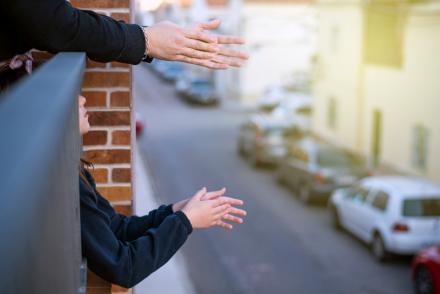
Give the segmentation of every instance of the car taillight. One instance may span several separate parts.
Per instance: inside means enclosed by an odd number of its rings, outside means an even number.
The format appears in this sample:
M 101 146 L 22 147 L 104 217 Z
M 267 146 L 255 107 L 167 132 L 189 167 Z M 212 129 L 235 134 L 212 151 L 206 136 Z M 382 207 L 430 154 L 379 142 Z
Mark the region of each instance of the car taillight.
M 315 173 L 314 179 L 315 183 L 320 184 L 325 184 L 327 182 L 327 178 L 323 175 L 321 173 L 317 173 L 316 175 Z
M 263 138 L 262 132 L 261 131 L 257 131 L 256 134 L 256 142 L 259 144 L 261 144 L 261 142 Z
M 407 224 L 401 223 L 395 223 L 392 227 L 392 231 L 398 233 L 410 232 L 409 231 L 409 226 Z

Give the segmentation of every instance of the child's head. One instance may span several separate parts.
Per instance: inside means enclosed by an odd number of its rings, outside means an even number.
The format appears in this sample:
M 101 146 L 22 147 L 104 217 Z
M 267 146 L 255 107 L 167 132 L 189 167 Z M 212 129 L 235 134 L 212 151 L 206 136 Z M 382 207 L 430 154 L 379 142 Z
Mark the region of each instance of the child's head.
M 79 101 L 78 100 L 79 108 L 79 126 L 80 134 L 83 135 L 87 133 L 90 129 L 90 125 L 88 120 L 88 116 L 86 108 L 85 109 L 86 98 L 82 96 L 80 96 L 78 97 Z

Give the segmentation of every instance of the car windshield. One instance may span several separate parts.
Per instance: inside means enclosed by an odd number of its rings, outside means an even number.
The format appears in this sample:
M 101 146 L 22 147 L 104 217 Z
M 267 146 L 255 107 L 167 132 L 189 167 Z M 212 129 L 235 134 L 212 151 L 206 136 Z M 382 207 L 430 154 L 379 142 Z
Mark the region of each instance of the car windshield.
M 353 156 L 348 153 L 341 150 L 330 148 L 325 148 L 318 151 L 317 161 L 320 166 L 329 167 L 347 167 L 355 165 L 359 165 L 358 159 L 357 161 L 354 156 Z
M 263 130 L 264 134 L 268 136 L 283 136 L 284 130 L 284 128 L 279 126 L 267 126 L 263 128 Z
M 403 206 L 403 216 L 412 217 L 425 217 L 440 216 L 440 197 L 434 197 L 436 198 L 414 199 L 408 199 L 404 201 Z
M 197 88 L 204 87 L 210 87 L 211 85 L 209 81 L 199 80 L 195 80 L 197 81 L 193 81 L 192 84 L 193 87 L 199 87 Z

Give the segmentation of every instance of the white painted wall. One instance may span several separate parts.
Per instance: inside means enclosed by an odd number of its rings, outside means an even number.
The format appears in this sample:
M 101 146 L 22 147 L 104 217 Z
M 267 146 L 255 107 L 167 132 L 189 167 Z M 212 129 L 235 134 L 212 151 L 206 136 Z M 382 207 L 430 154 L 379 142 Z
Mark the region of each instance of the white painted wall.
M 245 67 L 237 71 L 228 71 L 218 75 L 219 82 L 223 86 L 218 90 L 225 99 L 239 99 L 244 105 L 252 105 L 267 86 L 283 83 L 296 71 L 310 71 L 310 58 L 314 53 L 315 43 L 314 35 L 315 26 L 314 9 L 310 6 L 305 5 L 272 3 L 262 4 L 244 2 L 241 6 L 232 1 L 233 8 L 231 14 L 241 14 L 240 21 L 236 24 L 231 33 L 239 34 L 247 40 L 246 47 L 251 56 Z
M 358 5 L 320 5 L 318 9 L 318 46 L 317 61 L 315 69 L 314 88 L 314 108 L 312 125 L 315 132 L 328 140 L 347 148 L 356 150 L 360 123 L 358 114 L 360 83 L 360 73 L 362 50 L 362 11 Z M 330 129 L 327 123 L 328 107 L 330 96 L 337 101 L 337 120 L 335 129 Z

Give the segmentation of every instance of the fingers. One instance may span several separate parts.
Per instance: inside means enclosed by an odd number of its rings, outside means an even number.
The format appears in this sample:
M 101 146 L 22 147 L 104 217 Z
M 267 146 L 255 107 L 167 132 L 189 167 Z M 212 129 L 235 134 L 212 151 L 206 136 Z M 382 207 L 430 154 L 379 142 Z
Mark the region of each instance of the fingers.
M 214 19 L 214 20 L 207 22 L 203 23 L 199 23 L 198 26 L 199 27 L 202 29 L 209 30 L 217 29 L 219 26 L 221 22 L 219 19 Z
M 230 197 L 224 196 L 220 197 L 223 198 L 227 201 L 225 202 L 229 203 L 231 205 L 242 205 L 245 203 L 242 200 Z
M 203 42 L 196 40 L 190 39 L 186 39 L 185 43 L 186 47 L 191 48 L 195 50 L 208 52 L 217 53 L 219 50 L 218 46 L 214 44 Z
M 185 36 L 186 37 L 190 39 L 197 40 L 208 43 L 217 43 L 217 37 L 210 34 L 206 33 L 201 30 L 193 29 L 187 29 L 184 34 Z
M 223 216 L 223 219 L 231 221 L 237 223 L 241 223 L 239 224 L 243 223 L 243 219 L 239 217 L 234 216 L 228 213 Z
M 242 216 L 243 216 L 243 217 L 247 215 L 247 211 L 245 210 L 233 207 L 230 208 L 228 213 L 237 215 Z
M 230 204 L 226 203 L 215 207 L 213 207 L 212 213 L 215 215 L 221 214 L 226 212 L 227 209 L 231 207 Z
M 221 227 L 221 228 L 229 230 L 233 229 L 233 225 L 230 224 L 222 221 L 220 220 L 219 220 L 214 224 L 217 226 Z
M 229 66 L 239 67 L 242 66 L 243 63 L 241 61 L 232 59 L 225 58 L 221 56 L 217 55 L 211 59 L 211 60 L 217 63 L 222 64 L 226 64 Z
M 202 196 L 206 193 L 207 189 L 206 191 L 206 187 L 204 187 L 196 193 L 193 197 L 194 198 L 198 200 L 200 200 Z
M 222 188 L 222 189 L 215 191 L 207 192 L 202 199 L 203 200 L 212 200 L 224 195 L 225 191 L 226 193 L 226 188 Z
M 218 34 L 217 39 L 218 44 L 237 44 L 242 45 L 240 44 L 245 44 L 245 40 L 243 38 L 235 36 L 219 35 Z
M 222 55 L 228 57 L 239 58 L 245 60 L 246 60 L 250 57 L 249 56 L 247 53 L 240 51 L 227 48 L 221 47 L 219 51 L 218 52 L 219 55 Z
M 205 60 L 209 60 L 213 58 L 214 57 L 213 53 L 206 52 L 204 51 L 200 51 L 189 48 L 183 48 L 181 52 L 182 56 L 183 55 L 191 58 Z
M 198 65 L 212 69 L 226 69 L 230 67 L 226 64 L 217 63 L 210 60 L 206 60 L 194 58 L 183 55 L 177 55 L 176 59 L 174 60 L 192 64 Z

